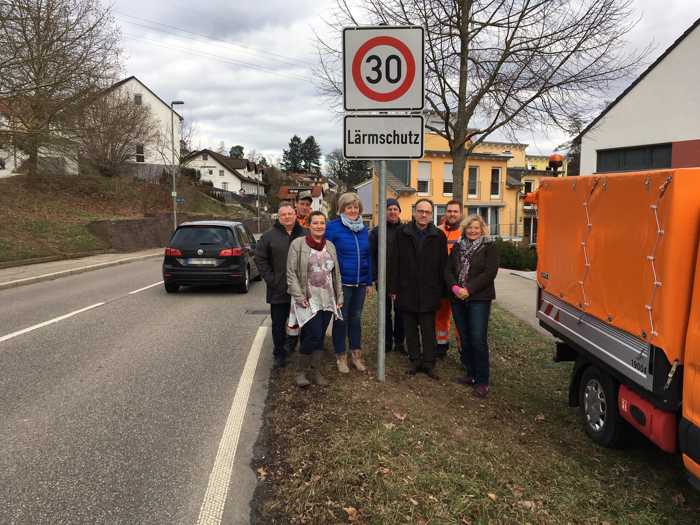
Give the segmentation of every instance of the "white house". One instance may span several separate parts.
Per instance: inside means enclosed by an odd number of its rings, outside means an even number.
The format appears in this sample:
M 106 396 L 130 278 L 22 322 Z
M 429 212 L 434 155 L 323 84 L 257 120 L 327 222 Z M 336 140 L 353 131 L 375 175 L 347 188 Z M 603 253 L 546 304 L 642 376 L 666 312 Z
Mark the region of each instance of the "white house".
M 700 68 L 698 64 L 698 51 L 700 47 L 700 18 L 690 27 L 579 135 L 581 142 L 581 158 L 580 173 L 584 175 L 598 173 L 700 166 Z
M 223 190 L 245 195 L 265 195 L 265 187 L 262 176 L 263 170 L 255 164 L 244 159 L 234 159 L 207 149 L 191 153 L 184 160 L 184 165 L 189 168 L 195 169 L 202 181 L 211 181 L 214 187 Z
M 135 144 L 133 162 L 138 165 L 154 166 L 160 169 L 165 166 L 180 164 L 180 148 L 181 132 L 183 117 L 172 109 L 170 105 L 156 94 L 135 76 L 131 76 L 116 83 L 109 88 L 108 92 L 116 91 L 120 93 L 127 92 L 134 104 L 148 107 L 158 127 L 159 138 L 157 144 Z
M 157 125 L 159 138 L 156 144 L 134 144 L 133 163 L 140 171 L 145 173 L 150 171 L 159 176 L 164 166 L 175 165 L 179 164 L 179 159 L 182 117 L 135 76 L 131 76 L 114 84 L 105 90 L 106 95 L 116 91 L 120 93 L 127 92 L 134 104 L 149 107 Z M 15 171 L 27 158 L 26 153 L 8 144 L 5 148 L 0 147 L 0 177 L 14 175 Z M 48 150 L 41 149 L 39 154 L 42 159 L 49 159 L 54 163 L 63 160 L 64 168 L 67 172 L 77 174 L 79 170 L 77 165 L 73 160 L 56 158 L 56 154 Z M 11 109 L 0 103 L 0 133 L 10 130 Z

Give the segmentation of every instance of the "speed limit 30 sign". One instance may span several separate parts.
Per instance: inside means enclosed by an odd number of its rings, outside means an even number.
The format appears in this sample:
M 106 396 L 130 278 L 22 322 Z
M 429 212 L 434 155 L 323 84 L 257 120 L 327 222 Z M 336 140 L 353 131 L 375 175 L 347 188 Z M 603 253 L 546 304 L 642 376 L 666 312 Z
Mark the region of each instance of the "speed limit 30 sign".
M 422 110 L 424 106 L 424 70 L 423 28 L 410 26 L 374 26 L 346 28 L 343 32 L 344 68 L 344 107 L 346 111 L 409 111 Z

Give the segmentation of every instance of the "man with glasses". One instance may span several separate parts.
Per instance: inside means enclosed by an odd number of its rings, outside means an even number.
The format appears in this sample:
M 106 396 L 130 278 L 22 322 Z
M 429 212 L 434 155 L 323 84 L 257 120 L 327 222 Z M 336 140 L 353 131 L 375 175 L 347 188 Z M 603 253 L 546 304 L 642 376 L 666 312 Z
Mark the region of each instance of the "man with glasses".
M 444 272 L 447 259 L 447 241 L 444 233 L 433 224 L 433 203 L 428 199 L 423 198 L 416 201 L 413 221 L 405 225 L 398 231 L 393 252 L 390 259 L 389 288 L 392 299 L 398 302 L 404 324 L 406 343 L 411 365 L 407 373 L 412 376 L 421 371 L 434 379 L 439 379 L 434 371 L 435 361 L 435 317 L 444 293 Z

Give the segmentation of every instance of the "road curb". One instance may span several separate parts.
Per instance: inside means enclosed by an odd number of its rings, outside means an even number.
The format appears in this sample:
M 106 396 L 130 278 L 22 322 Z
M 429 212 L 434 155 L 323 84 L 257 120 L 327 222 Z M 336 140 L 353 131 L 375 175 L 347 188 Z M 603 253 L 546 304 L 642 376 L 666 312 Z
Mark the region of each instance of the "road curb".
M 152 254 L 124 258 L 106 262 L 89 265 L 31 277 L 4 282 L 0 283 L 0 291 L 3 290 L 41 282 L 53 280 L 63 277 L 73 275 L 84 273 L 105 268 L 158 257 L 162 257 L 162 253 Z

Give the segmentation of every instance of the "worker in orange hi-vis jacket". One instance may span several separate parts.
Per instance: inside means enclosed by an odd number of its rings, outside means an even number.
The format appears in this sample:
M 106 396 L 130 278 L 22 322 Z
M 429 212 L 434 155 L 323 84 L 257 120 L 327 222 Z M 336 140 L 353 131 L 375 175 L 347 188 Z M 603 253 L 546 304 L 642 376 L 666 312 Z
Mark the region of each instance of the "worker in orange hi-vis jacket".
M 443 232 L 447 239 L 447 246 L 448 254 L 452 251 L 453 247 L 458 244 L 461 236 L 460 226 L 462 219 L 462 203 L 457 200 L 450 200 L 446 206 L 446 212 L 443 223 L 439 227 Z M 450 300 L 447 298 L 442 298 L 440 308 L 436 316 L 436 357 L 442 359 L 445 357 L 449 348 L 449 338 L 451 322 L 451 311 Z

